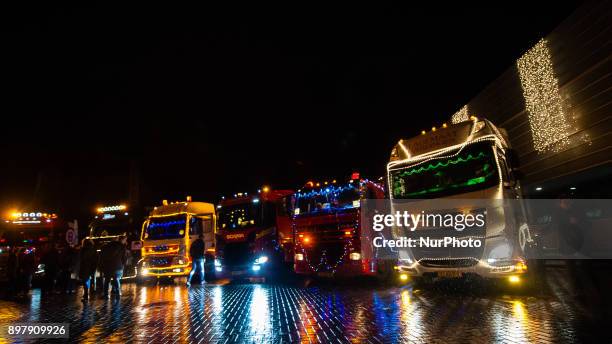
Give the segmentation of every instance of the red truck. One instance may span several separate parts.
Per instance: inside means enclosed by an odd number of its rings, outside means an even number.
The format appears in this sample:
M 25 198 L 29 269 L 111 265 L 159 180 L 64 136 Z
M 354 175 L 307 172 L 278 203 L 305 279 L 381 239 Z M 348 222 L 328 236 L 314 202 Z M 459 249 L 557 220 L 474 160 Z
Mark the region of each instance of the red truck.
M 33 255 L 37 268 L 34 275 L 35 279 L 41 277 L 44 273 L 44 264 L 39 264 L 48 247 L 53 246 L 63 249 L 76 244 L 78 239 L 78 227 L 75 222 L 68 222 L 61 219 L 54 213 L 45 213 L 37 211 L 23 212 L 11 212 L 10 218 L 5 219 L 0 228 L 0 280 L 5 280 L 7 277 L 4 270 L 10 249 L 17 249 L 21 250 L 22 254 Z
M 379 262 L 371 255 L 371 242 L 361 242 L 361 217 L 360 212 L 362 199 L 383 199 L 385 194 L 383 186 L 367 179 L 361 179 L 358 173 L 353 173 L 350 180 L 345 184 L 336 183 L 336 181 L 319 183 L 309 182 L 295 194 L 294 213 L 292 222 L 295 238 L 294 272 L 298 274 L 326 277 L 340 276 L 344 277 L 370 275 L 374 276 L 380 271 Z
M 293 245 L 294 241 L 291 225 L 291 202 L 294 190 L 273 190 L 268 187 L 264 187 L 256 194 L 239 193 L 230 198 L 224 198 L 217 207 L 218 213 L 218 224 L 216 238 L 215 278 L 244 279 L 268 279 L 291 268 L 293 257 Z

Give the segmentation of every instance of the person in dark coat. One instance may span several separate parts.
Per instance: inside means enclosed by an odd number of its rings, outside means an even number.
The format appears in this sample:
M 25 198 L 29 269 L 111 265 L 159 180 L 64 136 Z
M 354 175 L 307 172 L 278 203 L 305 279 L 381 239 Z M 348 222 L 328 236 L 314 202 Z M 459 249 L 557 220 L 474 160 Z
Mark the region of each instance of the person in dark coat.
M 196 272 L 199 274 L 200 279 L 200 283 L 204 283 L 204 254 L 205 244 L 203 239 L 205 235 L 200 234 L 198 238 L 192 243 L 189 251 L 192 261 L 192 268 L 188 277 L 187 282 L 187 286 L 191 286 L 191 281 Z
M 37 266 L 35 254 L 33 250 L 22 248 L 18 257 L 19 261 L 19 272 L 20 294 L 23 296 L 27 296 L 31 288 L 32 278 Z
M 61 292 L 65 293 L 69 293 L 70 289 L 70 261 L 72 254 L 72 248 L 67 245 L 61 245 L 59 252 L 58 263 L 59 261 L 59 271 L 57 281 L 57 283 L 60 288 Z
M 80 253 L 79 275 L 79 279 L 81 280 L 83 288 L 83 301 L 87 301 L 89 298 L 91 282 L 95 279 L 95 273 L 97 268 L 98 262 L 98 255 L 96 250 L 94 246 L 94 242 L 90 239 L 83 239 L 82 246 Z
M 100 257 L 101 269 L 104 275 L 104 284 L 103 288 L 104 296 L 108 297 L 109 284 L 112 284 L 112 293 L 118 296 L 121 296 L 120 279 L 122 278 L 124 267 L 127 261 L 129 252 L 126 247 L 127 239 L 125 236 L 121 236 L 106 244 L 102 247 Z
M 19 252 L 17 247 L 11 247 L 8 257 L 7 264 L 7 276 L 8 280 L 7 291 L 7 298 L 13 297 L 17 289 L 19 273 L 19 260 L 18 258 Z
M 55 287 L 57 277 L 59 270 L 59 254 L 57 249 L 53 244 L 47 244 L 40 262 L 44 265 L 44 272 L 45 276 L 42 290 L 45 292 L 53 292 Z

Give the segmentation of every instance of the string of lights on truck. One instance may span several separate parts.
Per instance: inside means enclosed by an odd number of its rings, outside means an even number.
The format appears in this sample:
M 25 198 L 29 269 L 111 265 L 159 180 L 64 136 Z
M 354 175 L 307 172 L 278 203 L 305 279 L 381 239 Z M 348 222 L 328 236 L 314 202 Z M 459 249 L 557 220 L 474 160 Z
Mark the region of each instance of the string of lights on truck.
M 343 248 L 343 252 L 334 263 L 330 264 L 327 257 L 327 251 L 323 250 L 319 263 L 315 267 L 312 262 L 311 262 L 306 249 L 302 246 L 302 242 L 298 241 L 296 248 L 296 252 L 302 254 L 304 260 L 311 270 L 315 272 L 323 271 L 335 273 L 337 269 L 344 261 L 347 255 L 351 254 L 354 248 L 352 238 L 358 229 L 359 226 L 358 219 L 360 219 L 360 209 L 358 209 L 356 219 L 353 223 L 351 231 L 347 231 L 348 227 L 339 223 L 336 224 L 336 230 L 340 233 L 344 232 L 345 238 Z M 294 234 L 298 232 L 294 222 L 292 226 Z

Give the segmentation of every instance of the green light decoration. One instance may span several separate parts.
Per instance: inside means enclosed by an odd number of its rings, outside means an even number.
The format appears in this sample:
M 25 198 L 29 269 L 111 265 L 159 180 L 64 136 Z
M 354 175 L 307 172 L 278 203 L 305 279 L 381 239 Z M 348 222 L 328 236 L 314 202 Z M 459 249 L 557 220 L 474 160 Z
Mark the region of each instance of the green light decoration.
M 440 179 L 448 173 L 443 172 L 442 169 L 459 164 L 486 159 L 490 157 L 487 153 L 481 152 L 476 155 L 469 154 L 465 156 L 429 164 L 427 166 L 417 167 L 411 169 L 400 173 L 394 177 L 394 196 L 406 196 L 410 197 L 424 195 L 438 192 L 450 189 L 455 189 L 472 186 L 484 183 L 496 173 L 489 163 L 484 163 L 481 169 L 485 175 L 472 178 L 461 182 L 444 185 L 437 183 L 433 187 L 405 194 L 403 194 L 403 178 L 430 171 L 438 170 L 433 175 Z
M 468 154 L 467 158 L 459 157 L 456 159 L 450 159 L 445 162 L 440 161 L 434 165 L 429 163 L 427 167 L 414 168 L 410 170 L 400 173 L 398 177 L 404 177 L 409 176 L 416 173 L 420 173 L 434 169 L 442 167 L 446 167 L 450 165 L 455 165 L 461 163 L 465 163 L 474 160 L 478 160 L 484 158 L 488 158 L 488 154 L 484 153 L 485 152 L 480 152 L 475 158 L 472 154 Z

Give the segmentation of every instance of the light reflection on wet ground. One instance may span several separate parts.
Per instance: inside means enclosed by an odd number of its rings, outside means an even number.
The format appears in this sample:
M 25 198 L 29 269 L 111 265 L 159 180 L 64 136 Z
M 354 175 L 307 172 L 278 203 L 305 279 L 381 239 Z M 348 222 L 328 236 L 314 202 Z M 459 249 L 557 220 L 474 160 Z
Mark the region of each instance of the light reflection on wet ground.
M 535 297 L 530 296 L 478 295 L 474 293 L 414 290 L 410 287 L 339 287 L 323 286 L 307 288 L 283 285 L 249 284 L 196 286 L 188 289 L 182 285 L 139 286 L 135 284 L 126 284 L 120 300 L 96 299 L 84 306 L 76 295 L 43 296 L 35 289 L 29 303 L 0 302 L 0 322 L 32 321 L 39 322 L 70 322 L 71 340 L 87 342 L 212 342 L 216 343 L 237 342 L 261 343 L 266 342 L 358 342 L 385 343 L 408 342 L 574 342 L 588 339 L 588 315 L 566 295 L 554 291 L 549 295 Z

